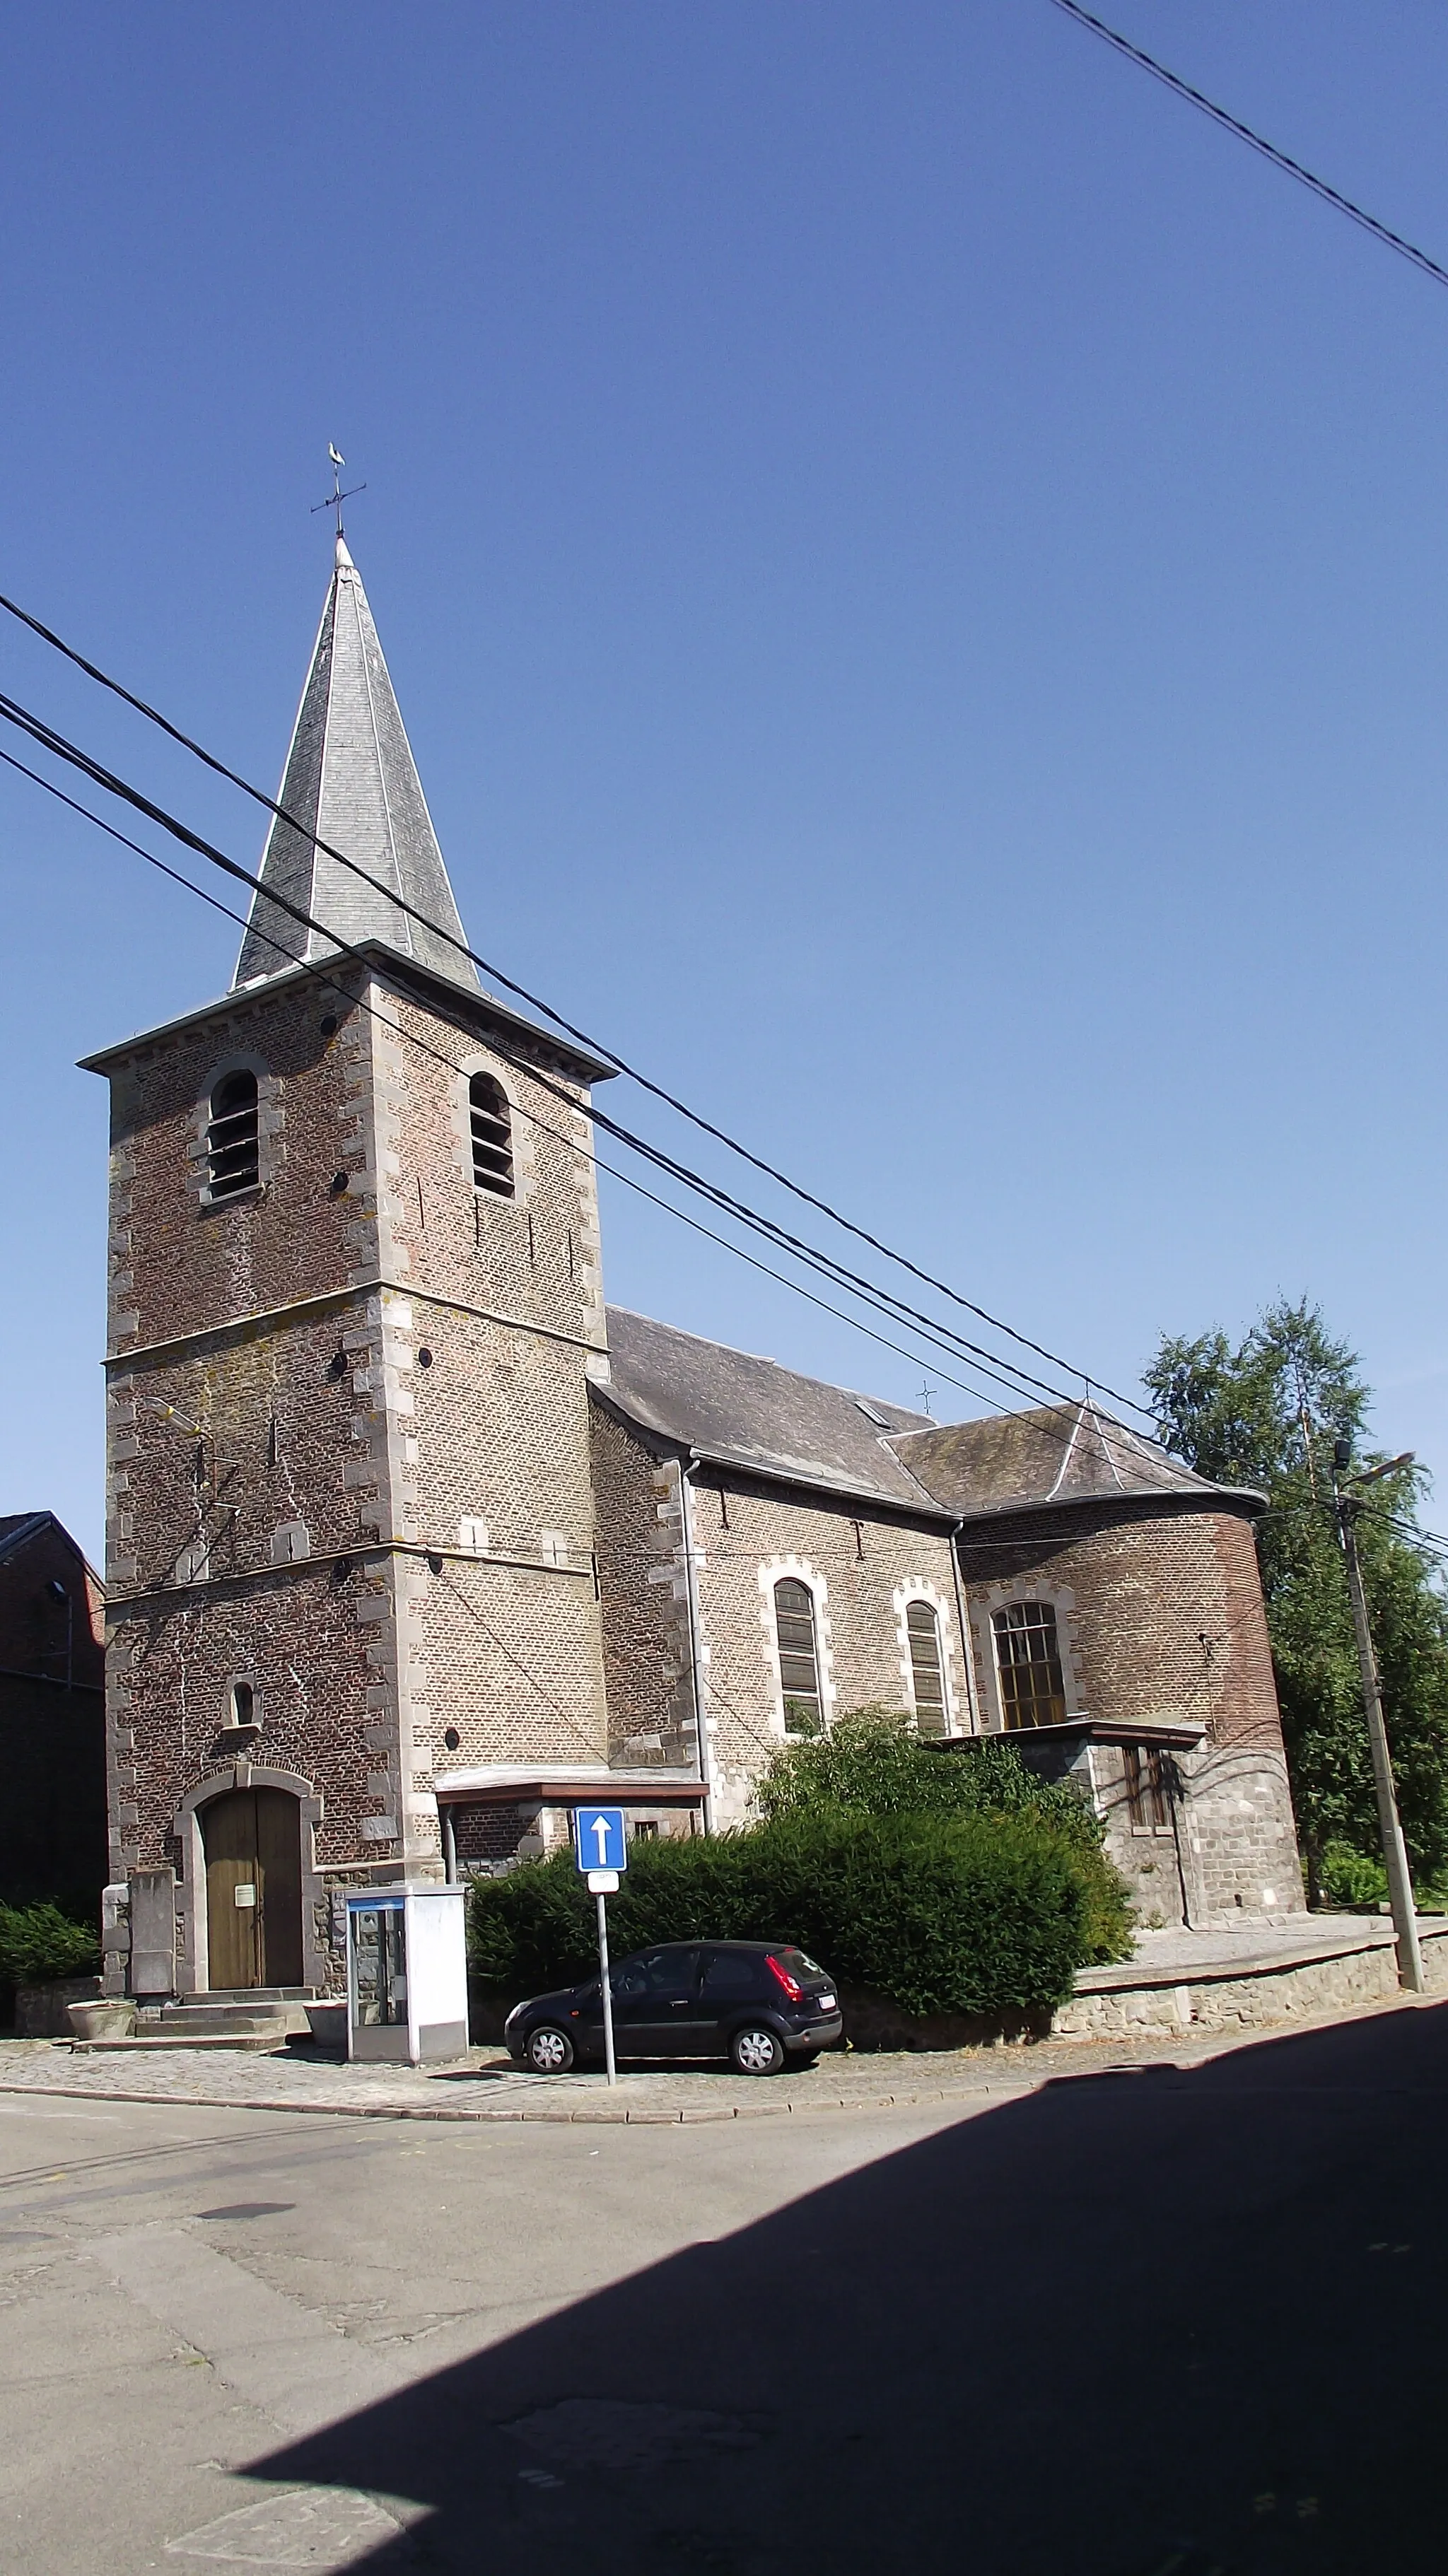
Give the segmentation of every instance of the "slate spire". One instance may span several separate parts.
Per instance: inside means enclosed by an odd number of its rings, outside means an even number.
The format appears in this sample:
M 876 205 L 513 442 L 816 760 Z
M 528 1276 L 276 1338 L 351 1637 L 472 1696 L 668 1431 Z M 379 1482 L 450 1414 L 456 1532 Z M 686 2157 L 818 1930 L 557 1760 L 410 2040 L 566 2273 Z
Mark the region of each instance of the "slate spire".
M 339 533 L 332 577 L 277 800 L 303 829 L 274 817 L 269 832 L 232 989 L 277 972 L 303 954 L 309 961 L 334 954 L 336 938 L 355 944 L 374 939 L 469 990 L 479 989 L 475 967 L 448 939 L 462 940 L 462 926 L 362 582 Z M 305 910 L 335 938 L 309 932 L 266 900 L 271 887 Z M 380 891 L 311 843 L 313 832 L 379 882 Z M 439 937 L 388 899 L 395 893 L 447 937 Z

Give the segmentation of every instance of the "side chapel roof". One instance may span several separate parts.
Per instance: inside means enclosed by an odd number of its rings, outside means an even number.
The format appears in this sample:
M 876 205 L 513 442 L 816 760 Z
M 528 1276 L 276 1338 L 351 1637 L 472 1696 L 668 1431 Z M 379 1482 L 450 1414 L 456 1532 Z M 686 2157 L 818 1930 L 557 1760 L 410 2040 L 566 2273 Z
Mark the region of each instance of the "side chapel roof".
M 1081 1404 L 1043 1407 L 909 1433 L 894 1443 L 903 1461 L 941 1502 L 963 1518 L 1038 1505 L 1160 1496 L 1220 1497 L 1262 1505 L 1262 1495 L 1213 1484 L 1156 1444 L 1102 1412 L 1089 1396 Z
M 462 925 L 361 579 L 339 534 L 335 563 L 277 800 L 304 828 L 274 816 L 259 871 L 264 887 L 274 888 L 352 946 L 376 939 L 466 991 L 478 991 L 477 971 L 461 949 Z M 274 975 L 303 954 L 310 961 L 337 953 L 334 942 L 299 925 L 260 894 L 254 895 L 232 989 Z M 313 843 L 314 832 L 421 914 L 431 930 Z

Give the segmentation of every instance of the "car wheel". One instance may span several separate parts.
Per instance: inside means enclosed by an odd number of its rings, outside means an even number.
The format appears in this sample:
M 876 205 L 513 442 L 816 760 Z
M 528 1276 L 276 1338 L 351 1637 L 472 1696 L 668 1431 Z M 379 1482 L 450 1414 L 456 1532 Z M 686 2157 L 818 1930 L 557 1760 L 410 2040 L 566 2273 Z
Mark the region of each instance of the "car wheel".
M 565 2073 L 573 2066 L 575 2054 L 573 2043 L 568 2034 L 555 2026 L 544 2024 L 529 2033 L 524 2052 L 527 2063 L 537 2073 L 545 2075 Z
M 784 2063 L 784 2049 L 776 2034 L 765 2026 L 753 2025 L 735 2031 L 730 2042 L 730 2058 L 736 2070 L 743 2074 L 754 2076 L 768 2076 L 777 2073 Z

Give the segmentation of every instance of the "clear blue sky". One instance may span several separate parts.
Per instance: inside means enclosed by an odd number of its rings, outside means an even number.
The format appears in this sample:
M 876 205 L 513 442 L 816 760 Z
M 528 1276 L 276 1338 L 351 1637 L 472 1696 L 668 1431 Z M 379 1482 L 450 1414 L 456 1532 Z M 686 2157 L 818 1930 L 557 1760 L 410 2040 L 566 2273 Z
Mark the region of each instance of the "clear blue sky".
M 1448 298 L 1037 0 L 811 1 L 215 9 L 80 5 L 8 12 L 0 120 L 0 582 L 268 788 L 275 783 L 328 570 L 324 445 L 334 438 L 369 488 L 348 519 L 469 932 L 487 954 L 970 1292 L 1104 1379 L 1131 1386 L 1161 1331 L 1244 1325 L 1278 1291 L 1318 1298 L 1379 1387 L 1378 1435 L 1448 1469 L 1441 1054 L 1448 757 Z M 100 1547 L 105 1100 L 74 1057 L 226 986 L 232 930 L 5 777 L 0 1509 L 51 1506 Z M 1448 16 L 1429 0 L 1117 0 L 1116 23 L 1448 261 Z M 922 1375 L 609 1188 L 605 1277 L 614 1300 L 908 1401 Z M 0 686 L 43 707 L 254 864 L 254 815 L 7 630 Z M 978 1409 L 932 1370 L 941 1415 Z

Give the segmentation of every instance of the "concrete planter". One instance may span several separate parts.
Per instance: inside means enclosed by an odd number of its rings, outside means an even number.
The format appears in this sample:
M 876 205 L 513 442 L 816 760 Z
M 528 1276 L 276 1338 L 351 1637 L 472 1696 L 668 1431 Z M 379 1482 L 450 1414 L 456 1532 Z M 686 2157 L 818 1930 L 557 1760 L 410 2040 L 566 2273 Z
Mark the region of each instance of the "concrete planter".
M 73 2036 L 80 2041 L 134 2037 L 136 2026 L 136 2010 L 134 2002 L 126 1998 L 97 1998 L 73 2003 L 67 2007 L 67 2016 Z

